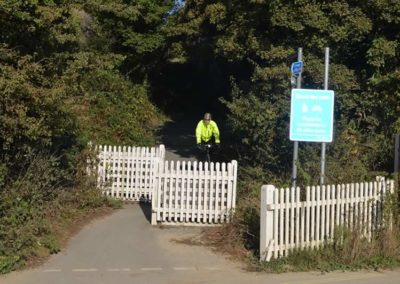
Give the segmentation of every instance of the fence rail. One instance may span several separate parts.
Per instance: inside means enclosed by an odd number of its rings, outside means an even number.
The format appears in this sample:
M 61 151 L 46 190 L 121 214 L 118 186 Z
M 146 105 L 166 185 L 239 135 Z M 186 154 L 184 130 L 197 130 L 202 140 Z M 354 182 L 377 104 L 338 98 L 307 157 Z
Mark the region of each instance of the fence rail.
M 154 177 L 155 171 L 159 162 L 164 160 L 165 156 L 165 148 L 163 144 L 158 147 L 137 147 L 115 146 L 100 145 L 96 146 L 99 161 L 97 168 L 98 184 L 104 189 L 104 193 L 108 196 L 124 200 L 139 201 L 144 199 L 148 200 L 152 199 Z
M 262 186 L 260 226 L 260 260 L 269 261 L 272 257 L 276 258 L 287 255 L 294 249 L 316 248 L 321 246 L 333 239 L 335 231 L 339 227 L 359 230 L 364 237 L 371 239 L 373 232 L 383 224 L 383 202 L 386 195 L 394 192 L 394 181 L 382 181 L 348 184 L 307 187 L 304 193 L 298 188 L 276 188 L 272 185 Z
M 180 162 L 167 161 L 159 163 L 156 179 L 155 195 L 152 201 L 152 225 L 158 222 L 167 223 L 192 223 L 211 224 L 229 222 L 231 214 L 235 207 L 236 201 L 237 162 L 233 161 L 230 163 L 214 163 Z

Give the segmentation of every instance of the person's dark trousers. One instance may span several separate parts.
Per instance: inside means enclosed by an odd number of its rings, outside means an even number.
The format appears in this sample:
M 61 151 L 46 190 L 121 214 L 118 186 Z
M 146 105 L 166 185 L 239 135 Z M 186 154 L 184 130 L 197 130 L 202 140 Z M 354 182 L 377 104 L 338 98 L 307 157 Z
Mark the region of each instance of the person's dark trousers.
M 212 139 L 207 142 L 206 142 L 202 140 L 199 147 L 199 152 L 198 156 L 200 161 L 205 161 L 206 159 L 206 154 L 205 145 L 209 144 L 213 145 L 212 146 L 210 150 L 210 157 L 212 161 L 213 154 L 214 154 L 217 147 L 217 145 L 215 142 L 215 138 L 213 137 Z

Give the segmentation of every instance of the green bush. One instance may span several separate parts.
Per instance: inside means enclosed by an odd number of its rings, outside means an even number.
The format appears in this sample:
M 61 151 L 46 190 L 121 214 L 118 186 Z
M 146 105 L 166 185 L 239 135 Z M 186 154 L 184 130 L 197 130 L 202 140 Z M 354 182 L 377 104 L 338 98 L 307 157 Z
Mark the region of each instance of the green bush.
M 82 52 L 74 55 L 72 59 L 58 84 L 63 88 L 66 98 L 66 106 L 76 115 L 80 128 L 80 138 L 99 144 L 155 145 L 155 129 L 163 122 L 163 117 L 149 100 L 147 84 L 133 84 L 121 75 L 118 69 L 122 63 L 123 57 L 112 53 L 102 54 L 94 52 Z
M 0 192 L 0 274 L 22 267 L 30 258 L 39 257 L 58 252 L 60 248 L 61 233 L 69 223 L 77 218 L 81 218 L 94 209 L 104 207 L 118 207 L 117 203 L 111 202 L 97 189 L 89 178 L 76 178 L 75 174 L 71 172 L 60 171 L 60 160 L 49 155 L 44 154 L 31 157 L 29 165 L 25 172 L 16 180 L 5 187 Z

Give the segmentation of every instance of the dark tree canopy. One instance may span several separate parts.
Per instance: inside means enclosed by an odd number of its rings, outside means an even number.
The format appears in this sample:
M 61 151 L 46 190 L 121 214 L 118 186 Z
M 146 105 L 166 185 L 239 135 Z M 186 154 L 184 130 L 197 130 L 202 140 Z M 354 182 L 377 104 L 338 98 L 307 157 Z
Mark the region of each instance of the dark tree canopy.
M 239 158 L 242 165 L 261 168 L 270 175 L 287 180 L 291 165 L 292 144 L 288 139 L 290 96 L 290 63 L 295 61 L 298 46 L 304 48 L 304 61 L 303 88 L 323 88 L 324 47 L 331 47 L 329 88 L 336 91 L 334 143 L 328 146 L 329 180 L 334 181 L 366 176 L 376 171 L 391 171 L 391 143 L 393 134 L 400 131 L 399 58 L 400 2 L 391 0 L 350 1 L 346 0 L 323 1 L 241 0 L 212 1 L 206 0 L 168 1 L 137 0 L 133 1 L 78 0 L 14 1 L 9 0 L 0 2 L 1 86 L 3 148 L 16 155 L 23 148 L 51 143 L 55 147 L 67 147 L 87 141 L 145 144 L 154 143 L 154 128 L 163 120 L 154 104 L 170 115 L 181 114 L 196 114 L 208 107 L 228 122 L 226 132 L 230 132 L 229 143 L 233 152 L 228 155 Z M 318 176 L 319 144 L 301 144 L 301 156 L 304 182 L 310 182 Z M 71 145 L 62 145 L 54 142 L 61 137 L 69 137 Z M 9 110 L 21 104 L 27 118 L 21 119 L 21 112 Z M 26 142 L 11 146 L 16 137 Z M 3 167 L 7 168 L 8 158 L 3 156 Z M 37 105 L 36 97 L 40 97 L 44 105 Z M 344 166 L 352 170 L 343 173 Z

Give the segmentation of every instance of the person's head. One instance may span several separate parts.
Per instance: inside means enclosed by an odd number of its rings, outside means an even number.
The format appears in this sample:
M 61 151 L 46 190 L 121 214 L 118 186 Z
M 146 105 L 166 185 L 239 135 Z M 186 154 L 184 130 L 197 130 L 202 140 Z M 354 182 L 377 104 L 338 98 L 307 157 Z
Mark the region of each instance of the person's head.
M 205 124 L 209 124 L 212 118 L 210 113 L 205 113 L 203 119 L 203 120 Z

